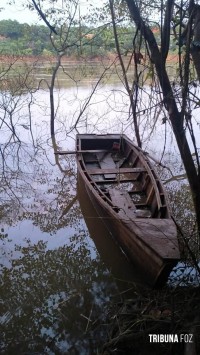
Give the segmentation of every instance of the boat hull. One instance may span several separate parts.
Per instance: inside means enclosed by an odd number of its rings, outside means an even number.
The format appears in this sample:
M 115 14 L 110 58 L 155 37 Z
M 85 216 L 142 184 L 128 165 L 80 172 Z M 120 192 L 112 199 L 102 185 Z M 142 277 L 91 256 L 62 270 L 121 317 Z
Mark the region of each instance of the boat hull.
M 172 269 L 176 265 L 179 258 L 175 259 L 163 259 L 158 255 L 151 249 L 150 249 L 139 240 L 137 235 L 131 227 L 128 222 L 124 224 L 124 220 L 120 219 L 116 216 L 113 216 L 113 214 L 107 206 L 102 203 L 99 203 L 99 199 L 93 190 L 88 184 L 83 174 L 78 171 L 78 178 L 79 182 L 86 193 L 98 215 L 102 220 L 110 231 L 111 235 L 114 236 L 115 240 L 119 246 L 125 253 L 129 259 L 129 260 L 134 262 L 134 263 L 143 275 L 145 272 L 145 282 L 148 286 L 161 287 L 165 284 Z M 166 229 L 169 227 L 167 222 L 166 224 Z M 172 222 L 172 228 L 175 229 L 175 228 Z
M 171 218 L 132 218 L 135 212 L 131 210 L 129 214 L 125 214 L 122 210 L 117 210 L 105 197 L 101 191 L 92 180 L 89 172 L 83 169 L 82 160 L 82 154 L 78 154 L 77 158 L 78 176 L 79 182 L 85 190 L 87 194 L 99 216 L 107 226 L 115 240 L 130 260 L 134 262 L 141 271 L 146 274 L 147 284 L 156 287 L 162 286 L 166 281 L 170 272 L 180 258 L 177 238 L 176 235 L 177 233 L 175 225 Z M 109 169 L 107 169 L 107 173 L 110 173 Z

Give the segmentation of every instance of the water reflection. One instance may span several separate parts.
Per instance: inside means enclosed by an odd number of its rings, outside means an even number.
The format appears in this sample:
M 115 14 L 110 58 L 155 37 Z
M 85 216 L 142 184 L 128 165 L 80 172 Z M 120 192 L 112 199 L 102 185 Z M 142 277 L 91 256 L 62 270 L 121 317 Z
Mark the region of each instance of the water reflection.
M 71 238 L 69 244 L 52 250 L 47 250 L 47 244 L 40 240 L 36 245 L 27 240 L 27 247 L 16 245 L 13 253 L 18 252 L 22 255 L 18 258 L 13 259 L 11 268 L 2 267 L 1 292 L 3 301 L 1 314 L 2 334 L 1 350 L 5 353 L 23 352 L 86 354 L 95 349 L 104 332 L 95 321 L 103 321 L 104 317 L 101 311 L 103 305 L 113 291 L 114 286 L 103 264 L 96 257 L 92 256 L 87 244 L 87 235 L 85 230 L 80 231 Z
M 55 157 L 53 153 L 53 142 L 49 138 L 49 92 L 41 90 L 35 94 L 27 112 L 27 98 L 25 94 L 20 98 L 21 107 L 13 116 L 16 130 L 19 140 L 16 145 L 7 143 L 12 132 L 7 132 L 5 126 L 3 132 L 4 138 L 1 142 L 1 158 L 1 183 L 0 187 L 1 201 L 0 212 L 1 226 L 0 239 L 1 261 L 1 315 L 2 337 L 0 345 L 2 353 L 9 354 L 23 353 L 54 354 L 83 354 L 94 353 L 105 336 L 105 329 L 101 325 L 105 321 L 107 302 L 118 293 L 118 288 L 122 291 L 135 287 L 135 281 L 139 281 L 135 268 L 129 265 L 127 260 L 105 230 L 95 218 L 95 229 L 99 234 L 93 233 L 94 224 L 93 213 L 90 207 L 80 201 L 87 222 L 88 230 L 85 224 L 76 194 L 76 165 L 74 157 L 65 156 Z M 127 120 L 129 108 L 126 98 L 122 93 L 122 85 L 115 85 L 115 91 L 110 85 L 99 89 L 76 127 L 80 132 L 109 131 L 115 132 L 121 130 L 132 137 L 132 124 Z M 83 102 L 92 91 L 88 88 L 71 88 L 57 92 L 56 144 L 61 150 L 74 149 L 74 133 L 71 129 L 83 106 Z M 152 147 L 153 152 L 156 143 L 156 154 L 163 149 L 163 125 L 156 131 L 150 145 L 148 138 L 149 134 L 144 128 L 145 147 Z M 174 212 L 181 219 L 185 210 L 183 198 L 182 187 L 175 187 L 172 194 Z M 173 155 L 170 150 L 172 146 L 169 134 L 166 147 L 173 172 L 182 174 L 182 167 L 173 147 Z M 19 124 L 19 117 L 24 117 L 22 122 L 27 128 L 30 123 L 29 116 L 31 112 L 32 131 Z M 170 173 L 164 179 L 172 177 Z M 94 241 L 90 238 L 88 228 Z
M 98 346 L 104 339 L 106 330 L 100 325 L 104 323 L 106 312 L 102 312 L 110 298 L 117 293 L 117 287 L 105 265 L 101 260 L 92 241 L 89 236 L 76 196 L 76 171 L 74 158 L 64 159 L 60 162 L 64 168 L 65 173 L 60 170 L 59 166 L 49 164 L 54 160 L 53 152 L 46 151 L 46 155 L 32 156 L 32 164 L 30 161 L 31 149 L 27 155 L 29 159 L 25 165 L 25 157 L 21 165 L 22 169 L 16 174 L 4 176 L 12 187 L 16 186 L 15 195 L 9 194 L 2 188 L 2 195 L 4 199 L 1 210 L 1 228 L 0 239 L 1 261 L 1 312 L 0 316 L 1 326 L 1 340 L 0 344 L 1 352 L 7 354 L 25 353 L 52 354 L 82 354 L 95 353 Z

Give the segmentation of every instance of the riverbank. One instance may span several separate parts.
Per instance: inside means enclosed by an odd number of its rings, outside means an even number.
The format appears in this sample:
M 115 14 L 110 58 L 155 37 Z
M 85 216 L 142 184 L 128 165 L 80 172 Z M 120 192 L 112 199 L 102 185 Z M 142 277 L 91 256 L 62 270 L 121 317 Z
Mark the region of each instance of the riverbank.
M 42 56 L 35 56 L 15 55 L 0 55 L 0 62 L 3 63 L 14 62 L 14 61 L 19 63 L 22 62 L 26 62 L 32 64 L 30 63 L 40 62 L 44 63 L 55 62 L 57 61 L 57 55 L 55 54 L 56 55 Z M 103 56 L 78 56 L 80 57 L 74 56 L 62 56 L 62 63 L 78 63 L 86 61 L 88 62 L 92 61 L 93 62 L 101 62 L 105 60 L 113 60 L 116 58 L 116 54 L 109 54 L 111 55 Z
M 6 64 L 16 62 L 21 63 L 19 62 L 24 63 L 24 62 L 32 64 L 37 62 L 40 63 L 53 63 L 57 61 L 57 55 L 55 54 L 56 55 L 40 56 L 42 55 L 38 56 L 29 55 L 31 56 L 23 55 L 0 55 L 0 63 L 2 63 Z M 119 58 L 118 57 L 117 53 L 108 53 L 107 55 L 101 56 L 94 56 L 96 55 L 90 56 L 62 56 L 62 63 L 75 64 L 73 63 L 88 62 L 86 63 L 92 62 L 101 63 L 106 61 L 111 63 L 115 61 Z M 170 53 L 167 58 L 167 62 L 170 63 L 174 63 L 174 64 L 178 62 L 178 55 L 175 53 Z M 128 63 L 132 57 L 131 55 L 126 55 L 128 56 L 124 56 L 124 61 Z M 147 61 L 147 58 L 143 57 L 142 61 L 141 59 L 141 64 L 145 64 L 143 63 Z
M 46 83 L 50 84 L 52 77 L 56 74 L 56 78 L 55 87 L 70 87 L 81 83 L 83 85 L 92 85 L 97 82 L 112 84 L 121 83 L 123 80 L 123 71 L 118 57 L 116 53 L 111 53 L 105 56 L 82 56 L 78 57 L 72 56 L 65 56 L 59 59 L 55 56 L 0 56 L 0 71 L 2 74 L 2 83 L 0 83 L 0 87 L 4 89 L 19 87 L 19 88 L 25 84 L 25 88 L 30 87 L 37 89 L 38 85 L 46 87 Z M 143 73 L 140 77 L 139 84 L 142 86 L 151 84 L 152 80 L 151 72 L 149 68 L 148 58 L 143 58 L 137 69 Z M 127 68 L 126 73 L 127 78 L 131 86 L 135 76 L 135 66 L 133 58 L 128 55 L 123 58 L 125 67 Z M 174 78 L 176 70 L 177 55 L 169 55 L 168 60 L 168 66 L 170 77 Z M 58 65 L 60 59 L 61 59 L 59 66 Z M 13 78 L 15 78 L 13 83 Z
M 200 288 L 183 287 L 171 288 L 166 287 L 161 290 L 146 290 L 134 292 L 134 297 L 110 306 L 110 312 L 108 315 L 108 338 L 105 343 L 103 349 L 102 355 L 115 354 L 160 355 L 169 355 L 173 354 L 186 355 L 195 355 L 200 353 L 200 315 L 199 306 Z

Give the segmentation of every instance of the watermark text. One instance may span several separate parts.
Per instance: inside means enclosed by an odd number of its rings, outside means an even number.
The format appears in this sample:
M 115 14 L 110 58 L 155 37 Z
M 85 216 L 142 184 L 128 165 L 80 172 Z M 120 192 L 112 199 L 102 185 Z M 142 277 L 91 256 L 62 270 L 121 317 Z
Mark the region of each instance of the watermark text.
M 150 343 L 183 343 L 181 342 L 188 343 L 193 343 L 193 334 L 149 334 L 149 339 Z

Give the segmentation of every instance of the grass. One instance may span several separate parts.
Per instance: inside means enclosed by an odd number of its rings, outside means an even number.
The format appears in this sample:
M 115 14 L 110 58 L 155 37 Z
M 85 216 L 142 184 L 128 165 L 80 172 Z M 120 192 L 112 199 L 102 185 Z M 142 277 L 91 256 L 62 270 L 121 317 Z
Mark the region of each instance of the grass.
M 107 325 L 108 333 L 108 337 L 103 347 L 102 355 L 113 354 L 134 354 L 141 355 L 150 354 L 155 355 L 160 354 L 164 355 L 173 354 L 186 354 L 187 350 L 189 355 L 200 354 L 200 314 L 199 307 L 200 287 L 194 288 L 183 287 L 173 288 L 166 287 L 161 290 L 149 290 L 145 289 L 139 293 L 135 292 L 133 299 L 127 299 L 117 304 L 111 306 L 108 316 L 109 321 Z M 150 342 L 149 334 L 177 334 L 180 341 L 180 334 L 193 334 L 193 343 L 189 343 L 182 341 L 175 343 L 170 342 L 166 343 L 154 343 Z M 193 352 L 195 347 L 196 353 Z

